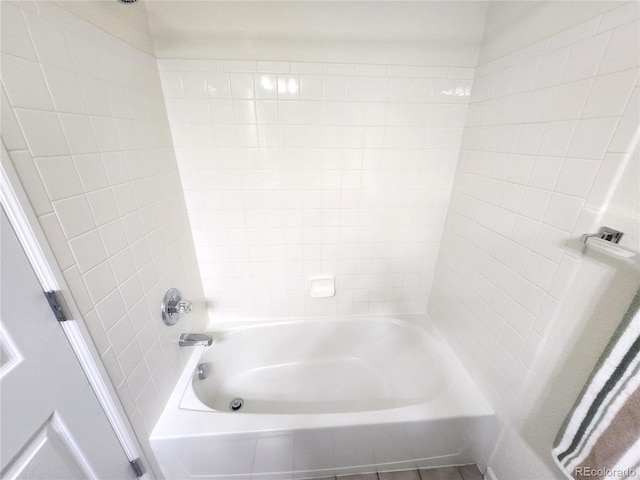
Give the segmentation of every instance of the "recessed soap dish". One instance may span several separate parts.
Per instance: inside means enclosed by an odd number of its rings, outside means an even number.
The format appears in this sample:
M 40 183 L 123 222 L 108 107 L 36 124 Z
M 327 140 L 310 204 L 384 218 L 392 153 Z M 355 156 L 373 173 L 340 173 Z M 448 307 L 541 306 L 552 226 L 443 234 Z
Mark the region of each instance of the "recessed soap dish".
M 335 279 L 333 275 L 322 275 L 310 277 L 309 282 L 309 293 L 311 297 L 316 298 L 322 298 L 331 297 L 335 295 Z

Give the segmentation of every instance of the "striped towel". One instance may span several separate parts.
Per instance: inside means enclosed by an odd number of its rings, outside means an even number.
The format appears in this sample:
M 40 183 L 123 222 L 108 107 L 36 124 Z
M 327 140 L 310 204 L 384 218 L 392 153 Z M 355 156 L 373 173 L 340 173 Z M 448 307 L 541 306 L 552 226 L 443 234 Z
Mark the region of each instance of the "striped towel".
M 579 479 L 640 478 L 640 289 L 610 342 L 599 360 L 582 392 L 557 435 L 552 452 L 555 461 L 570 478 Z

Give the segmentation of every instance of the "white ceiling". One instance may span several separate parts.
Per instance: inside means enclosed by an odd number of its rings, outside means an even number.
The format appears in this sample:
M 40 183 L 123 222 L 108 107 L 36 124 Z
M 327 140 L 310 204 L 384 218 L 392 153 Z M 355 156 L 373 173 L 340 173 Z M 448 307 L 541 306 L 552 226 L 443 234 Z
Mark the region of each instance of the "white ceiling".
M 379 63 L 399 63 L 438 64 L 446 58 L 449 65 L 474 66 L 483 32 L 487 3 L 483 1 L 426 1 L 416 2 L 392 1 L 180 1 L 144 0 L 156 55 L 161 58 L 216 58 L 324 61 L 353 61 Z

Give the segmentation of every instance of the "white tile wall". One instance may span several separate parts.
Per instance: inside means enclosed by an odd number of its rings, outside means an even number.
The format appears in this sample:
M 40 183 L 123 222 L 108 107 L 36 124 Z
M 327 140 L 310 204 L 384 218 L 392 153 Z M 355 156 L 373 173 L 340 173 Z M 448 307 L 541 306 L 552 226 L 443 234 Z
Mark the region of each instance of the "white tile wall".
M 202 278 L 213 321 L 339 315 L 425 312 L 466 114 L 473 69 L 463 68 L 273 62 L 164 60 L 158 62 Z M 318 274 L 335 274 L 338 294 L 328 299 L 311 298 L 308 293 L 308 276 Z
M 2 3 L 2 138 L 106 367 L 143 446 L 183 366 L 186 353 L 179 351 L 176 340 L 180 331 L 205 328 L 206 320 L 201 286 L 172 145 L 155 60 L 48 2 Z M 196 302 L 196 312 L 183 320 L 179 327 L 168 328 L 162 322 L 159 309 L 165 290 L 175 286 Z
M 613 176 L 621 174 L 627 162 L 612 157 L 614 151 L 628 160 L 638 128 L 638 82 L 640 71 L 638 8 L 630 9 L 627 5 L 477 68 L 445 230 L 428 311 L 439 324 L 504 418 L 515 406 L 528 373 L 535 368 L 535 360 L 582 259 L 572 240 L 588 231 L 597 231 L 609 199 L 603 192 L 614 187 Z M 629 160 L 637 163 L 637 153 Z

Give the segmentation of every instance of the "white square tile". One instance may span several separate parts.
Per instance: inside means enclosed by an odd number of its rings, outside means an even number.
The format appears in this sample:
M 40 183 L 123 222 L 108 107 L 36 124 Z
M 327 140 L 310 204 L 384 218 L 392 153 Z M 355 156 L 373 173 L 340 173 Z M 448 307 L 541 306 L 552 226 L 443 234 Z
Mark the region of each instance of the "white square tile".
M 102 322 L 103 326 L 107 331 L 113 327 L 125 314 L 125 308 L 119 291 L 116 289 L 109 294 L 101 301 L 96 306 L 96 310 L 98 313 Z
M 278 97 L 278 76 L 274 74 L 262 73 L 254 75 L 255 95 L 255 99 L 266 100 L 276 100 Z
M 134 307 L 134 306 L 139 300 L 143 298 L 144 292 L 141 284 L 139 279 L 137 275 L 133 275 L 125 281 L 120 282 L 120 290 L 125 306 L 128 310 Z M 129 315 L 131 316 L 133 312 L 129 311 Z M 135 329 L 135 322 L 134 327 Z
M 31 13 L 25 13 L 25 17 L 32 39 L 41 62 L 50 65 L 71 70 L 73 66 L 65 38 L 64 33 L 64 29 L 57 25 Z
M 55 113 L 35 110 L 21 110 L 19 109 L 15 111 L 19 122 L 32 155 L 36 157 L 46 156 L 65 155 L 69 154 L 69 149 L 63 132 L 58 119 Z
M 138 364 L 130 375 L 127 379 L 127 384 L 133 397 L 137 399 L 141 394 L 146 387 L 147 384 L 151 382 L 151 377 L 150 373 L 146 364 L 143 360 Z
M 562 82 L 569 82 L 594 76 L 598 70 L 601 60 L 611 36 L 611 32 L 607 32 L 591 37 L 572 45 L 570 53 L 563 73 Z
M 28 148 L 19 126 L 13 110 L 7 97 L 4 88 L 1 88 L 0 111 L 1 112 L 2 136 L 5 146 L 8 151 L 19 150 L 25 150 Z
M 586 197 L 595 179 L 601 163 L 601 161 L 570 158 L 566 158 L 563 164 L 555 189 L 557 192 L 580 197 Z
M 547 207 L 551 197 L 551 192 L 529 187 L 525 192 L 520 209 L 520 213 L 529 217 L 535 220 L 541 220 L 544 218 Z
M 121 149 L 121 147 L 114 120 L 112 118 L 102 117 L 90 117 L 99 149 L 99 151 L 103 152 L 116 151 Z
M 162 72 L 160 76 L 161 80 L 162 87 L 164 94 L 167 98 L 184 98 L 184 93 L 181 74 L 177 72 Z
M 637 4 L 633 3 L 627 3 L 602 15 L 598 30 L 600 32 L 605 31 L 636 20 L 640 17 L 640 10 Z
M 233 111 L 233 105 L 231 100 L 226 100 L 214 99 L 209 102 L 212 123 L 217 124 L 231 124 L 234 122 Z
M 40 215 L 52 212 L 53 210 L 48 194 L 44 187 L 34 161 L 28 151 L 14 151 L 9 154 L 14 167 L 25 189 L 36 215 Z
M 78 78 L 87 113 L 91 115 L 106 116 L 111 116 L 112 114 L 107 94 L 105 82 L 100 80 L 85 76 L 79 76 Z
M 543 338 L 540 334 L 535 331 L 532 331 L 519 358 L 526 367 L 532 368 L 537 357 L 539 351 L 544 343 Z
M 83 278 L 87 289 L 93 303 L 96 304 L 104 298 L 116 288 L 117 284 L 109 264 L 108 262 L 104 262 L 93 269 L 83 274 Z
M 278 110 L 278 102 L 274 101 L 264 101 L 258 100 L 256 103 L 257 123 L 271 125 L 278 124 L 279 119 Z
M 101 324 L 98 316 L 94 309 L 92 311 L 85 315 L 84 316 L 85 323 L 91 335 L 91 337 L 99 353 L 102 354 L 110 347 L 109 341 L 105 332 Z
M 0 27 L 2 30 L 2 52 L 7 53 L 14 56 L 32 60 L 37 60 L 34 50 L 32 46 L 30 37 L 20 9 L 9 3 L 3 3 L 1 6 L 1 22 Z
M 253 78 L 252 74 L 238 73 L 233 73 L 229 75 L 231 87 L 231 94 L 233 98 L 241 98 L 250 99 L 255 98 Z
M 130 180 L 130 178 L 126 162 L 121 152 L 103 152 L 101 155 L 103 165 L 110 185 L 114 186 L 119 185 Z
M 367 90 L 367 101 L 387 101 L 389 93 L 389 79 L 384 77 L 369 77 L 368 81 Z
M 79 81 L 76 76 L 65 70 L 50 66 L 43 65 L 43 69 L 47 84 L 51 94 L 56 111 L 60 112 L 77 113 L 85 113 L 86 109 Z
M 125 183 L 113 187 L 112 190 L 118 210 L 121 218 L 137 210 L 138 207 L 134 192 L 131 184 Z
M 550 122 L 546 123 L 544 131 L 540 145 L 538 149 L 538 155 L 562 157 L 566 154 L 573 137 L 574 131 L 576 129 L 577 121 L 558 121 L 556 122 Z
M 584 200 L 580 198 L 554 193 L 551 196 L 544 218 L 544 223 L 551 225 L 567 232 L 571 232 L 576 222 L 581 211 Z
M 504 256 L 503 261 L 507 266 L 517 273 L 522 274 L 529 259 L 530 254 L 530 250 L 514 242 L 510 242 Z
M 599 76 L 594 79 L 583 113 L 583 118 L 607 117 L 617 117 L 622 115 L 638 79 L 639 75 L 639 71 L 634 69 L 612 74 Z
M 600 21 L 599 16 L 588 21 L 580 23 L 574 27 L 568 28 L 552 37 L 549 42 L 548 48 L 553 49 L 557 47 L 574 44 L 580 41 L 594 36 L 597 32 Z
M 532 155 L 514 155 L 509 168 L 509 172 L 507 178 L 509 181 L 520 185 L 525 185 L 528 183 L 536 158 Z
M 247 124 L 256 124 L 256 113 L 255 102 L 250 100 L 235 100 L 232 102 L 233 110 L 233 118 L 236 123 Z
M 35 160 L 40 175 L 51 200 L 57 200 L 81 194 L 83 190 L 71 157 L 66 156 L 64 157 L 44 157 Z
M 511 239 L 514 241 L 527 248 L 531 248 L 535 241 L 538 234 L 540 223 L 525 216 L 518 216 L 512 234 Z
M 209 96 L 205 74 L 202 72 L 182 72 L 182 86 L 185 98 L 199 98 L 203 99 Z
M 516 298 L 518 306 L 515 310 L 517 313 L 517 318 L 520 318 L 522 323 L 528 326 L 533 324 L 536 319 L 535 315 L 537 315 L 541 308 L 545 298 L 545 291 L 525 278 L 523 279 L 516 295 Z M 527 333 L 527 329 L 519 330 L 516 327 L 516 330 L 521 331 L 524 337 Z M 511 325 L 515 328 L 514 324 Z
M 579 121 L 567 152 L 567 155 L 571 157 L 601 160 L 604 156 L 615 129 L 619 121 L 619 118 L 600 118 L 598 119 L 587 119 Z
M 295 75 L 291 75 L 277 74 L 277 82 L 278 100 L 300 100 L 300 81 L 299 76 Z
M 118 209 L 111 189 L 108 188 L 99 190 L 88 193 L 87 197 L 97 225 L 99 227 L 108 223 L 118 218 Z
M 540 89 L 532 92 L 529 98 L 529 101 L 523 115 L 523 122 L 546 122 L 550 115 L 554 100 L 556 98 L 556 87 L 549 87 L 551 88 Z
M 81 115 L 63 114 L 59 114 L 58 116 L 70 150 L 71 154 L 77 154 L 94 153 L 98 151 L 98 147 L 92 126 L 89 117 Z
M 209 98 L 230 98 L 231 92 L 228 74 L 222 73 L 208 73 L 205 75 L 206 79 L 206 85 Z
M 117 359 L 119 366 L 122 370 L 122 372 L 125 376 L 129 376 L 135 369 L 139 365 L 143 358 L 143 356 L 139 346 L 136 341 L 131 341 L 125 348 L 121 354 Z
M 109 258 L 109 262 L 115 275 L 116 282 L 120 285 L 129 278 L 136 272 L 136 263 L 130 249 L 126 248 Z
M 89 192 L 107 187 L 109 184 L 107 176 L 100 155 L 96 154 L 89 154 L 87 155 L 74 155 L 73 160 L 81 182 L 84 192 Z
M 322 123 L 322 102 L 302 101 L 300 103 L 300 120 L 302 124 L 306 124 L 317 125 Z
M 623 154 L 606 154 L 601 164 L 593 183 L 585 206 L 599 211 L 604 208 L 609 201 L 613 193 L 617 187 L 617 182 L 614 180 L 624 171 L 625 157 Z
M 323 100 L 323 77 L 320 75 L 300 75 L 300 91 L 299 95 L 301 100 Z
M 640 66 L 640 47 L 637 41 L 640 30 L 640 22 L 637 20 L 633 22 L 616 28 L 613 32 L 609 43 L 602 59 L 598 73 L 603 74 L 633 68 Z
M 72 254 L 66 239 L 55 214 L 49 214 L 38 217 L 38 220 L 44 232 L 56 258 L 56 260 L 61 270 L 67 269 L 75 264 L 75 260 Z
M 301 119 L 300 106 L 300 102 L 294 101 L 279 101 L 277 106 L 278 110 L 278 119 L 280 124 L 291 124 L 295 125 L 300 123 Z
M 529 186 L 547 190 L 552 190 L 555 185 L 561 169 L 563 165 L 563 158 L 558 157 L 537 156 L 534 161 L 528 183 Z
M 545 224 L 541 224 L 533 248 L 534 251 L 557 263 L 561 258 L 565 251 L 566 243 L 570 236 L 567 231 L 561 230 Z
M 524 274 L 526 278 L 544 290 L 548 290 L 551 285 L 557 267 L 557 263 L 547 259 L 534 253 L 533 253 L 530 258 L 525 270 Z
M 185 114 L 188 119 L 189 123 L 210 123 L 211 121 L 209 104 L 208 100 L 201 98 L 186 98 L 184 101 Z
M 535 56 L 517 64 L 512 68 L 513 72 L 511 91 L 510 93 L 529 91 L 533 86 L 539 59 Z
M 515 358 L 519 358 L 524 349 L 526 344 L 525 339 L 512 328 L 509 325 L 505 324 L 499 339 L 503 347 Z
M 637 131 L 637 125 L 640 124 L 640 108 L 638 108 L 640 100 L 639 89 L 637 86 L 633 92 L 611 142 L 608 151 L 613 152 L 627 152 Z
M 561 85 L 557 87 L 555 98 L 549 116 L 549 121 L 566 120 L 574 120 L 580 118 L 589 94 L 593 81 L 591 78 L 582 80 Z
M 91 42 L 87 42 L 85 37 L 66 29 L 64 33 L 68 50 L 71 57 L 74 68 L 77 73 L 96 77 L 100 77 L 104 74 L 101 70 L 101 63 L 97 60 L 102 57 L 96 53 L 95 43 Z
M 117 220 L 99 228 L 99 232 L 107 253 L 108 255 L 112 255 L 127 246 L 127 239 L 121 220 Z
M 140 214 L 137 211 L 131 214 L 121 218 L 121 222 L 127 239 L 128 243 L 131 244 L 141 239 L 144 235 L 144 228 Z
M 553 296 L 556 299 L 563 301 L 574 284 L 575 278 L 580 268 L 581 260 L 568 255 L 564 255 L 561 260 L 555 273 L 553 280 L 549 289 L 549 294 Z
M 323 96 L 324 100 L 329 101 L 344 101 L 346 94 L 347 77 L 341 76 L 333 76 L 329 75 L 324 77 L 323 82 Z
M 69 245 L 72 251 L 79 269 L 81 273 L 86 273 L 106 259 L 106 254 L 101 240 L 97 230 L 92 231 L 69 240 Z
M 2 65 L 2 80 L 8 96 L 13 107 L 50 111 L 54 109 L 50 94 L 41 69 L 39 63 L 8 55 L 3 53 L 1 57 Z
M 70 239 L 94 229 L 96 226 L 88 201 L 84 196 L 76 196 L 54 202 L 54 208 L 58 217 L 63 230 L 67 238 Z
M 123 383 L 124 378 L 121 369 L 115 356 L 110 346 L 101 356 L 102 361 L 107 372 L 111 380 L 114 385 L 119 385 Z

